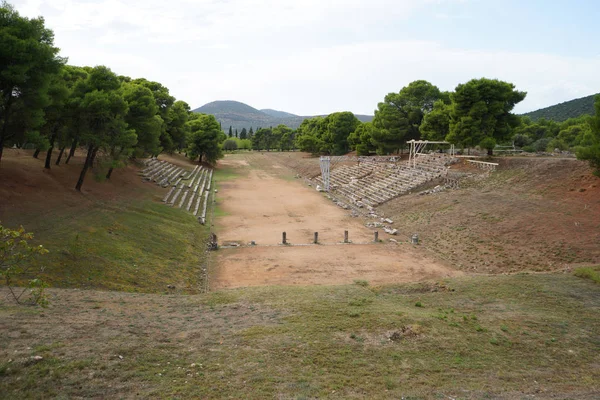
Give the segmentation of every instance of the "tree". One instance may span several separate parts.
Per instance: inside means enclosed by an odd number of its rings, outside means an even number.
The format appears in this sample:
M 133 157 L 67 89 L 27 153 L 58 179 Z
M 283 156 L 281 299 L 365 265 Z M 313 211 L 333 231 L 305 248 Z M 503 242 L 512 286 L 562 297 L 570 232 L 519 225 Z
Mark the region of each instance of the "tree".
M 232 138 L 233 136 L 233 132 L 232 127 L 230 124 L 228 135 L 229 138 Z
M 213 115 L 201 114 L 196 114 L 195 118 L 188 122 L 190 129 L 188 140 L 188 156 L 192 161 L 199 157 L 199 162 L 205 161 L 209 163 L 214 164 L 217 160 L 223 156 L 220 145 L 224 135 L 219 127 L 219 123 Z
M 325 145 L 325 149 L 329 154 L 336 155 L 341 155 L 347 153 L 349 150 L 348 138 L 351 133 L 354 132 L 360 121 L 350 112 L 337 112 L 327 116 L 323 122 L 325 126 L 325 131 L 323 132 L 322 139 Z
M 157 82 L 147 80 L 143 78 L 132 80 L 132 83 L 140 84 L 150 89 L 152 93 L 158 108 L 158 114 L 162 120 L 160 130 L 160 144 L 161 150 L 172 151 L 174 147 L 174 142 L 168 132 L 168 127 L 171 123 L 169 110 L 174 105 L 175 98 L 169 94 L 169 89 Z M 156 154 L 160 152 L 159 150 Z
M 315 155 L 325 151 L 325 145 L 322 136 L 325 129 L 325 118 L 321 117 L 315 117 L 303 120 L 296 132 L 295 141 L 296 146 L 302 151 L 309 152 Z
M 238 131 L 236 127 L 235 132 L 235 137 L 238 138 Z
M 464 84 L 459 84 L 451 97 L 453 103 L 451 113 L 450 131 L 445 140 L 466 147 L 471 147 L 480 143 L 487 137 L 493 138 L 497 142 L 501 142 L 510 138 L 515 127 L 519 125 L 519 117 L 511 113 L 514 106 L 525 98 L 526 92 L 516 91 L 513 84 L 497 80 L 483 78 L 472 80 Z
M 31 19 L 22 16 L 8 3 L 4 2 L 0 6 L 0 159 L 1 161 L 3 148 L 7 141 L 20 132 L 33 131 L 43 123 L 43 117 L 42 108 L 49 104 L 47 92 L 52 76 L 57 73 L 65 61 L 57 55 L 59 50 L 53 44 L 54 36 L 52 31 L 46 28 L 42 17 Z M 17 126 L 23 129 L 9 129 Z
M 355 150 L 359 156 L 365 156 L 370 154 L 376 151 L 376 147 L 374 146 L 372 142 L 373 125 L 370 121 L 365 123 L 360 123 L 356 128 L 354 132 L 350 134 L 348 138 L 348 142 L 351 149 Z
M 251 126 L 248 132 L 248 138 L 252 138 L 252 137 L 254 134 L 253 128 Z
M 378 108 L 375 112 L 373 123 L 372 142 L 377 148 L 379 155 L 397 151 L 402 148 L 408 140 L 421 138 L 419 128 L 425 115 L 432 111 L 436 100 L 448 98 L 448 93 L 442 93 L 435 85 L 423 80 L 413 81 L 397 93 L 390 93 L 386 95 L 383 102 L 378 104 Z
M 581 160 L 587 160 L 593 169 L 596 176 L 600 176 L 600 96 L 597 96 L 594 104 L 596 114 L 590 122 L 591 131 L 588 138 L 585 139 L 589 144 L 577 148 L 576 151 L 577 158 Z
M 238 149 L 238 147 L 237 143 L 235 139 L 227 139 L 223 144 L 223 150 L 228 151 L 233 151 Z
M 120 90 L 121 84 L 116 75 L 108 68 L 104 66 L 93 67 L 88 79 L 87 85 L 90 91 L 85 94 L 81 103 L 80 108 L 84 116 L 85 129 L 82 139 L 87 145 L 87 154 L 76 188 L 80 192 L 87 171 L 92 165 L 100 148 L 109 146 L 114 143 L 119 141 L 115 136 L 122 134 L 127 135 L 131 133 L 124 129 L 127 125 L 124 121 L 129 108 Z
M 278 146 L 280 151 L 287 151 L 291 150 L 295 148 L 294 143 L 295 138 L 295 134 L 294 130 L 285 125 L 281 124 L 274 128 L 273 129 L 273 138 L 274 136 L 273 142 Z
M 450 130 L 450 118 L 451 106 L 442 100 L 439 100 L 434 103 L 433 108 L 430 112 L 425 115 L 419 129 L 422 139 L 434 141 L 444 141 Z
M 172 139 L 175 150 L 182 150 L 186 145 L 186 138 L 189 132 L 188 117 L 190 110 L 190 106 L 185 102 L 180 100 L 175 102 L 169 111 L 169 119 L 170 121 L 167 127 L 167 132 Z
M 161 142 L 160 138 L 164 122 L 158 113 L 159 109 L 153 94 L 147 86 L 133 82 L 123 84 L 123 96 L 129 107 L 125 119 L 129 128 L 133 129 L 137 136 L 136 155 L 141 156 L 145 154 L 150 154 L 155 155 L 159 153 L 161 148 Z
M 243 128 L 240 133 L 239 138 L 243 140 L 243 139 L 247 139 L 247 135 L 248 136 L 246 128 Z
M 264 147 L 263 137 L 264 131 L 260 129 L 259 128 L 253 136 L 252 135 L 251 141 L 253 150 L 257 150 L 258 151 L 262 150 Z
M 48 95 L 50 103 L 44 110 L 45 118 L 46 122 L 43 129 L 49 142 L 45 163 L 45 169 L 51 169 L 51 158 L 55 143 L 57 140 L 61 130 L 64 132 L 65 128 L 66 117 L 67 117 L 65 108 L 70 92 L 67 83 L 66 77 L 67 71 L 63 68 L 59 74 L 53 75 L 48 91 Z

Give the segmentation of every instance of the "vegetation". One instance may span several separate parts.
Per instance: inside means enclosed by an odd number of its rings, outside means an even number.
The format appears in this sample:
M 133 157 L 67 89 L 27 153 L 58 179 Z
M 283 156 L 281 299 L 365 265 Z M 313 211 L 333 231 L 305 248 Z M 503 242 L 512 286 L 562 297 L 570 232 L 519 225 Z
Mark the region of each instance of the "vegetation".
M 596 283 L 600 284 L 600 264 L 599 266 L 591 267 L 581 267 L 576 269 L 574 273 L 575 276 L 582 278 L 591 280 Z
M 35 146 L 34 157 L 47 150 L 45 168 L 51 169 L 53 151 L 58 145 L 59 153 L 55 165 L 59 165 L 66 148 L 70 147 L 65 163 L 69 162 L 79 146 L 86 149 L 86 158 L 76 185 L 76 190 L 81 190 L 88 171 L 93 168 L 103 171 L 109 180 L 114 169 L 123 166 L 130 158 L 191 149 L 190 155 L 213 163 L 221 156 L 220 145 L 224 139 L 217 122 L 218 131 L 198 128 L 198 122 L 206 119 L 191 111 L 186 102 L 176 100 L 162 84 L 141 78 L 137 79 L 118 75 L 105 66 L 77 67 L 66 65 L 66 60 L 57 56 L 58 49 L 53 45 L 53 32 L 45 27 L 43 18 L 30 19 L 20 16 L 9 3 L 2 3 L 0 10 L 0 26 L 2 30 L 0 37 L 0 95 L 0 162 L 4 146 Z
M 75 291 L 62 293 L 48 310 L 17 314 L 14 306 L 2 306 L 0 313 L 7 334 L 0 337 L 0 391 L 12 398 L 36 397 L 43 392 L 47 397 L 238 398 L 521 398 L 551 394 L 560 398 L 593 398 L 600 378 L 597 363 L 597 333 L 600 329 L 597 313 L 600 299 L 597 284 L 565 274 L 523 275 L 464 277 L 436 282 L 377 287 L 357 285 L 326 287 L 264 287 L 224 291 L 196 296 L 146 296 L 134 294 Z M 39 323 L 47 320 L 63 322 L 59 324 Z
M 595 107 L 596 115 L 592 118 L 588 119 L 588 127 L 584 124 L 576 127 L 574 126 L 569 128 L 565 136 L 570 137 L 575 136 L 575 140 L 578 141 L 579 147 L 578 146 L 576 152 L 578 159 L 587 160 L 597 176 L 600 176 L 600 95 L 596 97 Z
M 22 304 L 22 298 L 26 291 L 30 292 L 29 304 L 47 305 L 47 300 L 45 292 L 46 284 L 43 280 L 39 278 L 40 271 L 35 272 L 33 266 L 33 259 L 38 255 L 48 254 L 48 251 L 42 245 L 32 246 L 28 243 L 33 239 L 33 234 L 25 232 L 23 227 L 13 230 L 0 225 L 0 277 L 9 290 L 11 296 L 17 303 Z M 13 285 L 25 283 L 25 289 L 16 289 Z
M 572 100 L 534 111 L 523 114 L 522 116 L 530 119 L 535 122 L 541 119 L 552 120 L 558 122 L 562 122 L 572 118 L 578 118 L 582 116 L 594 114 L 594 100 L 597 94 Z

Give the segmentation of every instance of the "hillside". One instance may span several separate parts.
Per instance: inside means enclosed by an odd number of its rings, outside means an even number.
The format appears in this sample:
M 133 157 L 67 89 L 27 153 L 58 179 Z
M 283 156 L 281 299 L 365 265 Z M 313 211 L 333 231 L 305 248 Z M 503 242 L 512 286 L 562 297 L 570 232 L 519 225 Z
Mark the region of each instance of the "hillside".
M 561 103 L 524 114 L 521 115 L 530 117 L 534 121 L 543 118 L 559 122 L 564 121 L 570 118 L 575 118 L 585 114 L 594 115 L 594 102 L 596 94 Z
M 282 124 L 294 129 L 298 127 L 304 119 L 315 117 L 313 116 L 300 116 L 287 112 L 270 109 L 266 109 L 258 110 L 244 103 L 229 100 L 227 101 L 215 101 L 204 105 L 192 111 L 196 112 L 210 114 L 214 115 L 221 124 L 224 130 L 227 130 L 229 126 L 240 131 L 244 128 L 248 129 L 251 127 L 255 130 L 260 127 L 267 127 L 276 126 Z M 363 122 L 371 121 L 373 117 L 366 115 L 356 115 L 357 118 Z
M 265 113 L 275 118 L 291 118 L 298 117 L 298 116 L 294 114 L 276 110 L 270 109 L 261 109 L 260 111 Z

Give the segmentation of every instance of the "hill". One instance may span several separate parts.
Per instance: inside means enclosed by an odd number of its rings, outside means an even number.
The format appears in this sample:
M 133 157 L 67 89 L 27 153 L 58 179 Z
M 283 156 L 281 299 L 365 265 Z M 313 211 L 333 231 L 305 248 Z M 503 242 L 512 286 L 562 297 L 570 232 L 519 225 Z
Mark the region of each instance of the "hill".
M 534 121 L 543 118 L 560 122 L 564 121 L 570 118 L 575 118 L 587 114 L 594 115 L 594 103 L 595 97 L 599 94 L 595 94 L 561 103 L 534 111 L 523 114 L 521 115 L 530 117 Z
M 241 102 L 226 100 L 228 101 L 215 101 L 204 105 L 192 111 L 196 112 L 210 114 L 214 115 L 221 124 L 224 130 L 227 130 L 229 126 L 240 131 L 244 128 L 248 129 L 251 127 L 255 130 L 260 127 L 269 127 L 283 124 L 295 130 L 306 118 L 312 118 L 315 116 L 299 116 L 288 112 L 271 109 L 265 109 L 259 110 Z M 357 118 L 363 122 L 371 121 L 373 117 L 366 115 L 356 115 Z
M 265 113 L 275 118 L 291 118 L 298 117 L 297 115 L 290 113 L 287 112 L 270 109 L 261 109 L 260 111 Z

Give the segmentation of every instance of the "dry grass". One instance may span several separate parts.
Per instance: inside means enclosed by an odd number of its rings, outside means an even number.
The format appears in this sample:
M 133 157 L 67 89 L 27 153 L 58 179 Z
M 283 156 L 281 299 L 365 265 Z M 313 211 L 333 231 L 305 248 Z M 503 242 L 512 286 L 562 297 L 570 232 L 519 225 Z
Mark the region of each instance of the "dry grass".
M 469 277 L 429 283 L 375 287 L 360 285 L 325 287 L 269 287 L 234 290 L 195 296 L 173 296 L 53 289 L 50 309 L 24 308 L 5 303 L 0 306 L 0 327 L 4 333 L 0 339 L 0 391 L 12 398 L 134 398 L 398 398 L 403 397 L 424 398 L 513 398 L 522 396 L 585 398 L 598 396 L 600 324 L 597 315 L 600 305 L 597 284 L 567 275 L 535 275 Z

